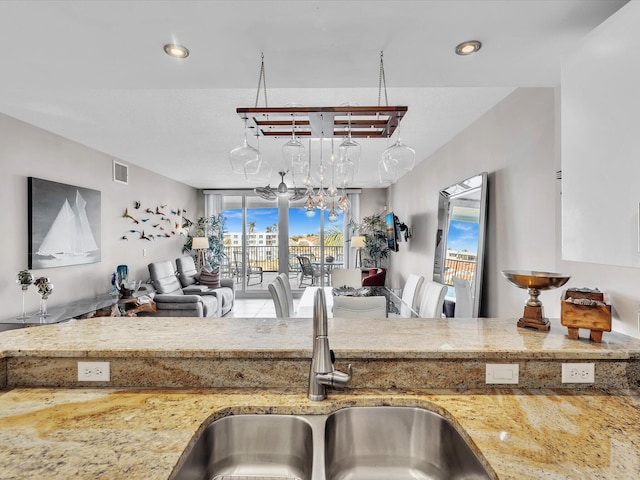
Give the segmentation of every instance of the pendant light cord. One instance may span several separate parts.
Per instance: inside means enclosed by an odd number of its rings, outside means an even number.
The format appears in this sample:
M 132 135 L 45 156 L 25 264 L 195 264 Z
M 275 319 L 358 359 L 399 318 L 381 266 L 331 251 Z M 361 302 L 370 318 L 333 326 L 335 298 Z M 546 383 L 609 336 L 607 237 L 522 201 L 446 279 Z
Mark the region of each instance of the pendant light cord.
M 386 82 L 384 67 L 383 60 L 383 51 L 381 51 L 380 54 L 379 80 L 378 106 L 382 105 L 381 104 L 381 99 L 382 89 L 384 85 L 385 106 L 389 106 L 388 100 Z
M 261 85 L 263 86 L 264 92 L 265 108 L 268 108 L 267 92 L 266 87 L 265 69 L 264 64 L 264 55 L 265 54 L 261 53 L 261 66 L 260 70 L 255 103 L 255 108 L 259 107 L 258 106 Z

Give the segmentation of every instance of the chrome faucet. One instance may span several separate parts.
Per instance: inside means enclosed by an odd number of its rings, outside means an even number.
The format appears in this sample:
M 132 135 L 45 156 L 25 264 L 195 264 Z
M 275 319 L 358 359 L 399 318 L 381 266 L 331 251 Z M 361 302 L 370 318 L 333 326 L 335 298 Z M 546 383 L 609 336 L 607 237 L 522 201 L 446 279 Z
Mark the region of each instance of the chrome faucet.
M 326 390 L 327 386 L 337 386 L 342 387 L 348 385 L 352 376 L 352 368 L 350 364 L 348 366 L 348 373 L 344 373 L 333 369 L 333 362 L 332 353 L 329 346 L 326 302 L 324 290 L 319 287 L 315 294 L 314 300 L 313 321 L 313 349 L 309 380 L 308 398 L 313 401 L 323 400 L 327 397 Z

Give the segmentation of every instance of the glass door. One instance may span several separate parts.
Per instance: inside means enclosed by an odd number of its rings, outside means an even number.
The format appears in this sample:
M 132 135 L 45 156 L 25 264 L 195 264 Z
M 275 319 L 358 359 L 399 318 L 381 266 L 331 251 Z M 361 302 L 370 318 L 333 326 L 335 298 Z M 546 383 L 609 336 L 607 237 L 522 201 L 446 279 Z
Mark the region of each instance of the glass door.
M 344 263 L 344 217 L 341 211 L 329 221 L 329 210 L 316 210 L 314 216 L 309 216 L 304 207 L 304 200 L 291 202 L 286 198 L 279 198 L 275 201 L 264 200 L 250 193 L 235 195 L 223 195 L 222 213 L 225 219 L 225 259 L 223 263 L 222 274 L 235 279 L 237 293 L 249 296 L 268 296 L 268 285 L 278 273 L 288 273 L 293 289 L 302 289 L 309 285 L 330 285 L 332 268 L 342 267 Z M 299 256 L 307 266 L 304 273 Z

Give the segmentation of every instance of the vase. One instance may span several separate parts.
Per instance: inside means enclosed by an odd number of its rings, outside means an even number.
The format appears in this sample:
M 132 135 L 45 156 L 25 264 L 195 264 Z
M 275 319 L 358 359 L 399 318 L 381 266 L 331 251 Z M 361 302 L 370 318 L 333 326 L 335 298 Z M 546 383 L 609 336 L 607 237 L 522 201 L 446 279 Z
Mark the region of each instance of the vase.
M 38 312 L 38 317 L 43 318 L 49 316 L 47 309 L 47 300 L 49 296 L 53 291 L 54 287 L 49 278 L 45 277 L 39 277 L 34 282 L 37 287 L 38 292 L 41 296 L 40 304 L 40 308 Z
M 28 270 L 23 270 L 18 273 L 16 282 L 21 286 L 22 294 L 22 314 L 16 318 L 22 320 L 29 318 L 31 317 L 26 314 L 25 303 L 25 294 L 29 286 L 33 283 L 34 279 L 33 274 Z
M 118 265 L 116 270 L 117 276 L 116 281 L 117 279 L 117 284 L 118 288 L 123 285 L 128 279 L 128 266 L 126 265 Z

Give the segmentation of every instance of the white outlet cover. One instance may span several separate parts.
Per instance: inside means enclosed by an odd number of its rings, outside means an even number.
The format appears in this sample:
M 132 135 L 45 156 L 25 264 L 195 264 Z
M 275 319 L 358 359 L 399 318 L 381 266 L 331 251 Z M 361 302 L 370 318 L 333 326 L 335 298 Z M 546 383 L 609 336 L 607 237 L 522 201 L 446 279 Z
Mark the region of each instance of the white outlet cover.
M 562 383 L 595 383 L 595 363 L 562 363 Z
M 106 382 L 110 381 L 110 362 L 78 362 L 78 381 L 102 382 Z
M 519 364 L 486 364 L 486 373 L 485 384 L 519 384 Z

